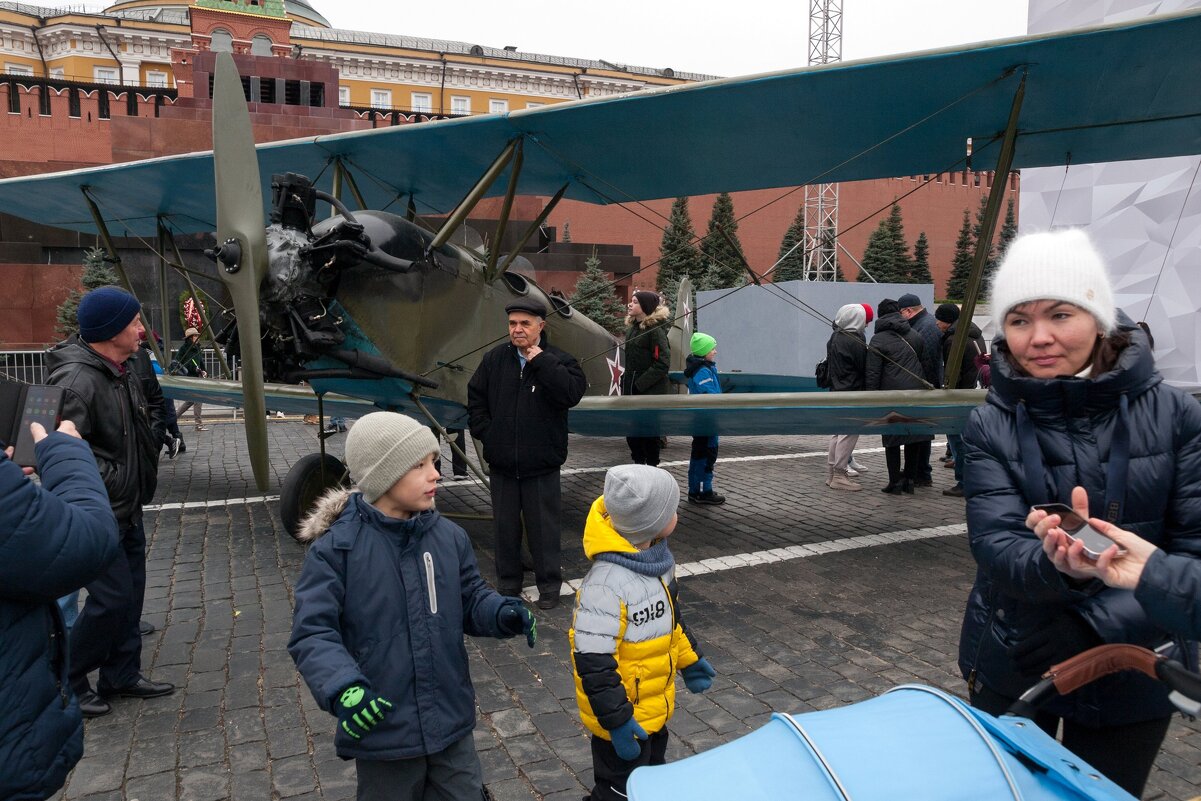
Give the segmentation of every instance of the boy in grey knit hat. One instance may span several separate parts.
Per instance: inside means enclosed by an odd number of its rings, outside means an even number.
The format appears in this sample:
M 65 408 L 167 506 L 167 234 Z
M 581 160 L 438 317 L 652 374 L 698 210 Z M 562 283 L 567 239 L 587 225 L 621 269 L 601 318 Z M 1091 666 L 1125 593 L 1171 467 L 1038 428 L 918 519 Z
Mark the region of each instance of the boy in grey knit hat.
M 607 471 L 604 494 L 593 503 L 584 532 L 584 552 L 594 563 L 580 586 L 570 637 L 577 699 L 583 724 L 590 730 L 595 784 L 590 796 L 593 801 L 626 799 L 626 783 L 636 766 L 664 764 L 668 735 L 666 724 L 675 709 L 675 670 L 681 673 L 689 692 L 698 693 L 710 688 L 715 672 L 682 622 L 672 556 L 666 541 L 676 526 L 680 491 L 675 479 L 663 469 L 646 465 L 621 465 Z
M 433 509 L 440 474 L 434 465 L 439 445 L 428 429 L 404 415 L 381 411 L 361 417 L 347 436 L 346 461 L 357 491 L 336 489 L 326 494 L 302 525 L 300 539 L 311 544 L 295 589 L 294 623 L 288 649 L 319 706 L 338 718 L 334 744 L 339 757 L 356 760 L 359 799 L 481 798 L 482 772 L 472 735 L 476 720 L 475 698 L 462 641 L 463 634 L 504 638 L 524 633 L 531 649 L 537 640 L 535 618 L 519 599 L 501 596 L 482 580 L 467 533 Z

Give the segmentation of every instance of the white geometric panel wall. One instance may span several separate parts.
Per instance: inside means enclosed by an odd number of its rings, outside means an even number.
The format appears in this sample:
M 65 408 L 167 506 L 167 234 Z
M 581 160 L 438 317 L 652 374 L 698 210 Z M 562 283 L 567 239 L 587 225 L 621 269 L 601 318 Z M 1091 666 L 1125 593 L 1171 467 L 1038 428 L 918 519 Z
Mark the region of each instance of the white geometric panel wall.
M 1201 156 L 1022 170 L 1020 228 L 1022 232 L 1073 226 L 1086 228 L 1109 263 L 1119 304 L 1133 319 L 1147 321 L 1155 337 L 1157 365 L 1170 383 L 1196 392 L 1201 387 L 1201 215 Z M 1035 34 L 1132 19 L 1201 7 L 1201 0 L 1150 2 L 1143 0 L 1028 0 L 1028 33 Z

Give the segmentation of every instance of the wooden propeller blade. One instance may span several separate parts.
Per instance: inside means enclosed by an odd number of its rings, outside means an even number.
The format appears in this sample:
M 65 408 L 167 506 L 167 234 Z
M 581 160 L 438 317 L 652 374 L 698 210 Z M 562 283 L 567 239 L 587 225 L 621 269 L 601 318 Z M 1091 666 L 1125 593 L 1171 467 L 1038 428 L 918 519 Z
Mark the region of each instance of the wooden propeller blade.
M 213 105 L 213 146 L 217 215 L 218 273 L 230 292 L 236 316 L 241 353 L 241 373 L 247 442 L 256 484 L 260 492 L 268 489 L 269 465 L 263 383 L 261 333 L 259 310 L 259 287 L 267 271 L 267 253 L 260 176 L 249 114 L 238 70 L 230 53 L 219 53 L 216 60 Z

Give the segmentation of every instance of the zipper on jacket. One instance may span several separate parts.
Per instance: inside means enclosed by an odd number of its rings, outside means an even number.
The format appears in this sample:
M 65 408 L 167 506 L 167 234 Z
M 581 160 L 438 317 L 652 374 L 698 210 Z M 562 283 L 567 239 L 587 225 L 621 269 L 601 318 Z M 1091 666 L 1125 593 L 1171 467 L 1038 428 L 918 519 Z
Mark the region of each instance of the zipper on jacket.
M 635 678 L 635 696 L 632 703 L 636 706 L 639 702 L 640 696 L 640 685 L 641 677 L 636 675 Z
M 431 553 L 427 551 L 423 555 L 423 559 L 425 567 L 429 600 L 430 613 L 436 615 L 438 611 L 437 604 L 436 584 L 433 559 Z

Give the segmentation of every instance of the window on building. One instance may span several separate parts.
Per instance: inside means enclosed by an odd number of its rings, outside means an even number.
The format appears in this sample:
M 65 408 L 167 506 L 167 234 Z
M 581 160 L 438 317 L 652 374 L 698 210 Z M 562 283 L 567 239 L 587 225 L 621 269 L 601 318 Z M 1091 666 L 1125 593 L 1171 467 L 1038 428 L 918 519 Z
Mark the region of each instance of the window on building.
M 50 75 L 51 78 L 61 80 L 65 79 L 65 69 L 60 67 L 51 68 Z
M 526 108 L 529 109 L 540 108 L 545 106 L 546 104 L 542 102 L 526 102 Z
M 119 69 L 114 67 L 93 67 L 93 79 L 95 83 L 116 84 L 120 83 L 119 76 Z
M 429 113 L 433 111 L 432 102 L 432 95 L 428 93 L 411 93 L 411 109 L 416 112 Z
M 273 43 L 269 37 L 263 34 L 260 34 L 253 37 L 251 44 L 251 54 L 258 56 L 271 56 Z
M 168 73 L 160 71 L 148 71 L 146 74 L 146 86 L 151 87 L 157 87 L 166 88 L 168 85 Z
M 462 96 L 451 96 L 451 114 L 459 114 L 466 115 L 471 113 L 471 102 L 470 97 Z
M 33 75 L 33 68 L 30 66 L 22 64 L 6 63 L 4 70 L 5 74 L 18 75 Z
M 371 106 L 374 108 L 382 108 L 387 109 L 392 107 L 392 94 L 391 90 L 371 89 Z
M 509 109 L 509 104 L 507 100 L 490 99 L 489 104 L 489 112 L 495 114 L 500 114 L 507 113 Z
M 349 106 L 351 103 L 351 94 L 350 87 L 340 86 L 338 92 L 339 105 L 344 106 Z
M 232 45 L 233 37 L 229 32 L 222 29 L 214 29 L 211 34 L 210 49 L 215 52 L 232 52 Z

